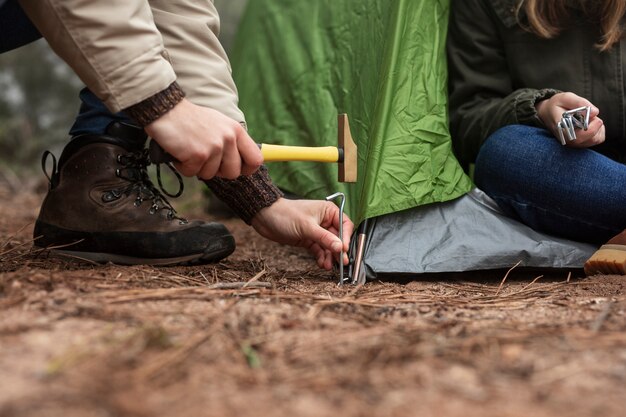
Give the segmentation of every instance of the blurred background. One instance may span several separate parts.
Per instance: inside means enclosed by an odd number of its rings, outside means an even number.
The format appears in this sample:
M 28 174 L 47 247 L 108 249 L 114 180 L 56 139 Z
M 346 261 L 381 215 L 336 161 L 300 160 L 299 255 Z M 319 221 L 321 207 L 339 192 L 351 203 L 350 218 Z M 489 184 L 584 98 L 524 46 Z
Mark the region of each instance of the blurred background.
M 69 67 L 51 51 L 43 39 L 0 56 L 0 180 L 11 181 L 11 178 L 22 178 L 34 174 L 41 175 L 39 162 L 42 152 L 48 148 L 58 156 L 68 138 L 68 132 L 79 106 L 78 93 L 82 86 Z M 232 47 L 238 24 L 247 0 L 214 0 L 222 19 L 220 38 L 227 51 Z

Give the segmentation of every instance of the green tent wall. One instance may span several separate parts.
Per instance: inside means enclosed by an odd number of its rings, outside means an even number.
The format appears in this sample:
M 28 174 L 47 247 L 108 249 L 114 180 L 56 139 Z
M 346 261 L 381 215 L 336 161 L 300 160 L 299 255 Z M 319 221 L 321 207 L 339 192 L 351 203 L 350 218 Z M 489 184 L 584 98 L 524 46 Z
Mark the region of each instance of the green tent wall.
M 355 184 L 337 183 L 337 165 L 305 162 L 276 162 L 267 164 L 273 179 L 283 189 L 308 198 L 321 199 L 339 190 L 347 194 L 346 211 L 357 224 L 364 219 L 437 202 L 448 201 L 464 195 L 473 186 L 453 156 L 447 125 L 447 84 L 445 46 L 449 0 L 252 0 L 244 14 L 231 60 L 240 96 L 240 104 L 246 115 L 249 131 L 257 142 L 306 146 L 337 145 L 337 113 L 349 114 L 352 134 L 359 148 L 359 181 Z

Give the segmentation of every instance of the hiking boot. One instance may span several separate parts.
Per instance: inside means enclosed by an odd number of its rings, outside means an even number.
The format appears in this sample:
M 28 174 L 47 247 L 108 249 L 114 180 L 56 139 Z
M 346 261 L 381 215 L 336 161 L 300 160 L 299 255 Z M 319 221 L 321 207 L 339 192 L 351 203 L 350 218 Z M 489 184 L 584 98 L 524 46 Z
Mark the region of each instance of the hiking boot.
M 585 262 L 584 269 L 587 276 L 598 274 L 609 274 L 626 275 L 626 230 L 611 239 L 604 245 L 603 245 Z
M 98 262 L 111 262 L 121 264 L 146 264 L 155 265 L 196 264 L 217 261 L 231 254 L 235 248 L 234 238 L 222 224 L 187 220 L 179 216 L 163 194 L 150 181 L 146 168 L 149 164 L 148 152 L 144 150 L 146 137 L 142 129 L 116 123 L 107 130 L 107 135 L 81 135 L 71 140 L 64 150 L 58 162 L 50 152 L 44 153 L 42 164 L 49 181 L 49 190 L 42 205 L 34 230 L 35 246 L 75 257 Z M 52 155 L 52 176 L 47 174 L 45 164 Z M 182 181 L 178 175 L 180 184 L 179 196 L 182 191 Z

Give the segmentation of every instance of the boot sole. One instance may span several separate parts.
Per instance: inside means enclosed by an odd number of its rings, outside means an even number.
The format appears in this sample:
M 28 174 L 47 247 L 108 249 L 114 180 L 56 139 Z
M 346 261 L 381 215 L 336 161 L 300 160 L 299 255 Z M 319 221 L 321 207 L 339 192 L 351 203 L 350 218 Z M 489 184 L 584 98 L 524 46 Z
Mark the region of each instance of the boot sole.
M 197 265 L 219 261 L 234 252 L 236 245 L 234 238 L 223 225 L 208 224 L 174 233 L 130 232 L 111 232 L 93 233 L 68 230 L 37 221 L 35 227 L 34 235 L 36 239 L 34 243 L 35 247 L 48 250 L 53 254 L 100 263 L 112 263 L 124 265 Z
M 585 262 L 584 269 L 586 275 L 589 276 L 597 274 L 605 274 L 626 275 L 626 245 L 607 244 L 602 246 Z

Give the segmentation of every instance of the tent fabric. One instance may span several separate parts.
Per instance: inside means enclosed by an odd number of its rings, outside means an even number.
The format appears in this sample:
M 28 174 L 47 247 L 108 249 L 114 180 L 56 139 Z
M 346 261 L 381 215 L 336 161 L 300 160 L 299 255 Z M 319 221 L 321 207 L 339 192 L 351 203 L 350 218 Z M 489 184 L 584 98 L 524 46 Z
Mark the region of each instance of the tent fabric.
M 500 210 L 495 202 L 479 189 L 475 189 L 464 196 L 453 201 L 419 207 L 376 218 L 370 225 L 364 259 L 366 275 L 369 280 L 388 275 L 457 272 L 510 268 L 514 266 L 540 268 L 580 268 L 598 247 L 592 245 L 553 237 L 536 231 L 507 216 Z
M 388 274 L 414 274 L 510 268 L 520 261 L 520 267 L 579 268 L 594 251 L 594 247 L 541 234 L 504 215 L 486 195 L 473 187 L 452 153 L 447 118 L 447 73 L 444 49 L 449 0 L 256 0 L 250 2 L 242 20 L 232 59 L 235 78 L 251 135 L 259 142 L 305 146 L 337 145 L 337 113 L 349 114 L 352 133 L 358 145 L 359 179 L 355 185 L 337 183 L 337 167 L 333 164 L 293 162 L 268 164 L 273 180 L 282 188 L 299 196 L 321 199 L 338 191 L 346 193 L 346 210 L 356 224 L 370 218 L 364 264 L 369 279 Z
M 472 185 L 453 155 L 447 124 L 447 80 L 445 46 L 449 1 L 383 0 L 256 0 L 250 2 L 242 19 L 232 58 L 235 79 L 240 92 L 240 105 L 246 115 L 250 133 L 258 142 L 306 146 L 337 146 L 337 113 L 348 113 L 352 134 L 358 146 L 358 183 L 348 185 L 337 182 L 337 165 L 305 162 L 268 163 L 271 177 L 283 189 L 307 198 L 321 199 L 338 191 L 346 193 L 346 211 L 354 222 L 423 205 L 456 199 L 470 190 Z

